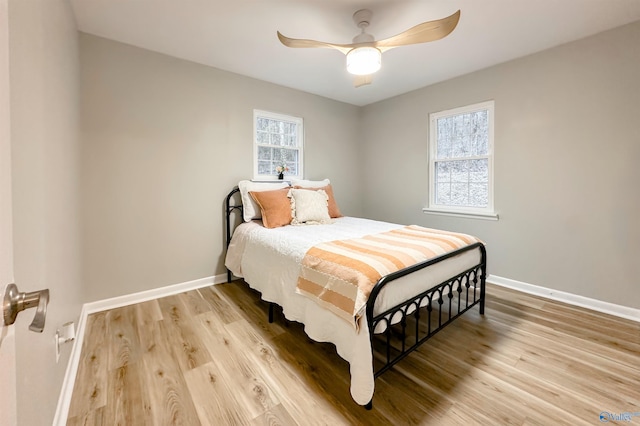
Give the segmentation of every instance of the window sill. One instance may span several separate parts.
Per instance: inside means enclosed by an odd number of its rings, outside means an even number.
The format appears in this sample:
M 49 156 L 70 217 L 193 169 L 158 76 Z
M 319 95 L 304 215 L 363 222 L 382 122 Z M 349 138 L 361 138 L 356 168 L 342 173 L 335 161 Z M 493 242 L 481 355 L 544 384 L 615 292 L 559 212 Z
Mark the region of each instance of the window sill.
M 435 209 L 423 208 L 422 211 L 427 214 L 443 215 L 446 216 L 467 218 L 476 219 L 498 221 L 499 217 L 497 213 L 477 213 L 475 212 L 471 213 L 455 211 L 451 211 Z
M 286 182 L 290 184 L 291 183 L 291 179 L 279 179 L 259 178 L 254 178 L 250 180 L 252 181 L 250 182 L 270 183 L 277 183 Z
M 249 179 L 254 182 L 274 182 L 285 181 L 300 180 L 304 179 L 302 177 L 293 175 L 286 175 L 285 174 L 284 179 L 278 179 L 277 176 L 254 176 L 253 178 Z

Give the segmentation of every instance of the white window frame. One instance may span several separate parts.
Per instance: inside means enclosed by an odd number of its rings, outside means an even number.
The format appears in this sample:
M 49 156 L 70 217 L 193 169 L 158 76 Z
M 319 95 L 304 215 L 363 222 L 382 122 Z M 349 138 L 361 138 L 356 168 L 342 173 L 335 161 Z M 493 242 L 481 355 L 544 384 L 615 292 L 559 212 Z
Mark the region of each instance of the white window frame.
M 304 175 L 303 167 L 304 163 L 303 159 L 304 143 L 304 124 L 302 118 L 288 115 L 261 110 L 254 109 L 253 120 L 253 150 L 254 180 L 277 180 L 277 175 L 269 175 L 259 174 L 258 161 L 258 147 L 263 146 L 273 148 L 274 145 L 258 144 L 258 127 L 257 129 L 258 118 L 264 118 L 293 123 L 295 122 L 297 131 L 296 133 L 297 143 L 296 148 L 286 147 L 287 149 L 298 149 L 298 170 L 296 175 L 285 173 L 285 179 L 302 179 Z
M 429 189 L 428 206 L 422 210 L 426 213 L 439 214 L 463 217 L 471 217 L 483 219 L 490 219 L 497 220 L 498 216 L 494 209 L 494 132 L 495 102 L 492 100 L 475 104 L 429 114 L 429 163 L 428 167 L 429 177 Z M 488 162 L 488 202 L 486 208 L 480 208 L 450 205 L 435 204 L 436 190 L 436 163 L 439 159 L 437 157 L 437 121 L 440 119 L 485 110 L 488 112 L 488 155 L 469 157 L 459 157 L 449 158 L 446 160 L 469 159 L 477 159 L 486 158 Z

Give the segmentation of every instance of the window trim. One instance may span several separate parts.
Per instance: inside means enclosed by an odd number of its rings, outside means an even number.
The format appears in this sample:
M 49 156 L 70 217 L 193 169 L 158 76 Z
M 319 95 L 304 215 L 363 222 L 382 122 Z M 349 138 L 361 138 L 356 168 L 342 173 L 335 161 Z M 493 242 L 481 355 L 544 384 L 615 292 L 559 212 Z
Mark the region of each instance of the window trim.
M 494 100 L 490 100 L 478 103 L 437 112 L 429 114 L 428 167 L 428 206 L 422 209 L 426 213 L 442 214 L 460 217 L 485 218 L 496 219 L 499 217 L 494 209 L 494 154 L 495 156 L 494 136 L 495 104 Z M 482 110 L 487 110 L 488 118 L 488 175 L 488 203 L 486 208 L 480 208 L 448 205 L 444 206 L 435 203 L 435 186 L 436 180 L 435 175 L 436 171 L 435 164 L 437 160 L 436 156 L 437 120 L 441 118 L 449 117 Z
M 256 109 L 253 109 L 253 179 L 262 181 L 267 180 L 278 180 L 276 175 L 262 175 L 258 173 L 258 146 L 264 146 L 275 147 L 271 145 L 258 144 L 257 134 L 257 119 L 260 118 L 272 119 L 282 121 L 292 122 L 297 124 L 298 158 L 298 175 L 291 175 L 285 174 L 285 179 L 302 179 L 304 175 L 304 122 L 303 118 L 285 114 Z

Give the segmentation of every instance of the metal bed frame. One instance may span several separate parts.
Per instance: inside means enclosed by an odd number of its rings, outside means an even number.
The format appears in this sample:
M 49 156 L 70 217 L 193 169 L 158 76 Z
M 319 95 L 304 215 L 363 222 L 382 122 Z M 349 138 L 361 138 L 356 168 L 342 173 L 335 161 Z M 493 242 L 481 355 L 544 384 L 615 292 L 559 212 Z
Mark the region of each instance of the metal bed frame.
M 479 314 L 484 315 L 486 287 L 486 250 L 484 245 L 478 242 L 454 251 L 400 270 L 382 277 L 373 288 L 366 305 L 366 315 L 372 347 L 374 364 L 374 378 L 378 377 L 468 310 L 479 304 Z M 375 303 L 382 289 L 397 279 L 474 249 L 480 250 L 480 263 L 381 313 L 374 315 Z M 227 196 L 225 201 L 226 223 L 226 245 L 229 246 L 232 237 L 231 214 L 237 210 L 242 217 L 243 208 L 242 204 L 232 204 L 233 196 L 240 191 L 236 186 Z M 376 360 L 374 346 L 375 342 L 383 345 L 385 354 Z M 273 322 L 274 310 L 274 303 L 269 301 L 269 323 Z M 385 330 L 378 334 L 374 333 L 378 325 L 384 325 Z M 232 273 L 227 269 L 227 280 L 231 283 Z M 364 407 L 370 411 L 372 407 L 372 400 Z

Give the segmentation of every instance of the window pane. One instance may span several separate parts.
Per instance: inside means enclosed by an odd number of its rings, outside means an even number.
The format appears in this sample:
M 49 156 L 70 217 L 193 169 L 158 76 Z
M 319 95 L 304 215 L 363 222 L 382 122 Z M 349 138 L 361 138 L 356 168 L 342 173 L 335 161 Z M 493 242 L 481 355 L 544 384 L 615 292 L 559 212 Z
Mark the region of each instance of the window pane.
M 436 162 L 436 192 L 435 203 L 441 205 L 485 208 L 488 204 L 488 159 L 479 159 L 477 160 L 457 160 Z
M 451 183 L 451 200 L 450 204 L 456 206 L 467 206 L 468 204 L 469 185 L 466 183 Z
M 285 164 L 290 169 L 286 174 L 293 175 L 298 175 L 299 150 L 270 147 L 258 147 L 258 170 L 259 174 L 269 175 L 273 175 L 277 174 L 276 167 Z
M 488 110 L 484 110 L 475 112 L 462 114 L 441 118 L 437 120 L 436 145 L 436 154 L 438 159 L 484 155 L 488 155 Z
M 468 166 L 469 162 L 465 160 L 460 161 L 450 161 L 451 173 L 451 182 L 469 182 L 469 175 Z
M 451 157 L 452 139 L 453 137 L 451 133 L 452 131 L 452 123 L 450 119 L 445 118 L 437 120 L 437 158 L 442 159 Z
M 470 129 L 470 134 L 471 134 L 473 150 L 472 155 L 488 155 L 488 142 L 489 132 L 488 111 L 485 110 L 474 112 L 472 116 L 472 121 Z
M 436 186 L 436 192 L 435 203 L 441 205 L 449 205 L 451 197 L 451 185 L 448 183 L 438 183 Z
M 450 182 L 451 180 L 450 162 L 436 162 L 436 181 L 439 183 Z
M 272 158 L 272 148 L 264 147 L 258 147 L 258 159 L 259 161 L 264 160 L 269 160 L 269 162 Z
M 272 162 L 270 161 L 258 161 L 258 173 L 262 175 L 267 175 L 272 174 Z
M 488 171 L 488 159 L 479 159 L 475 160 L 469 160 L 469 182 L 477 182 L 488 183 L 489 178 Z
M 295 135 L 296 133 L 296 124 L 294 123 L 285 123 L 284 130 L 285 134 L 290 135 Z
M 282 136 L 279 134 L 271 134 L 271 145 L 278 146 L 282 145 Z
M 488 206 L 488 184 L 484 183 L 470 183 L 469 186 L 469 207 L 475 207 L 482 208 Z
M 263 144 L 269 144 L 269 135 L 268 133 L 259 131 L 257 134 L 257 139 L 258 143 Z
M 286 161 L 286 153 L 284 149 L 278 148 L 274 148 L 274 153 L 273 160 L 276 165 L 284 164 Z
M 477 138 L 476 147 L 476 151 L 477 155 L 488 155 L 489 149 L 488 136 L 486 133 L 485 135 L 481 135 Z
M 268 120 L 264 118 L 259 117 L 257 120 L 257 130 L 260 131 L 266 131 L 268 127 Z
M 286 149 L 285 150 L 281 150 L 283 151 L 283 155 L 285 162 L 289 163 L 293 162 L 297 163 L 298 159 L 298 150 Z
M 452 157 L 466 157 L 471 155 L 470 148 L 470 142 L 468 133 L 465 124 L 465 115 L 459 115 L 454 117 L 454 138 L 452 141 Z

